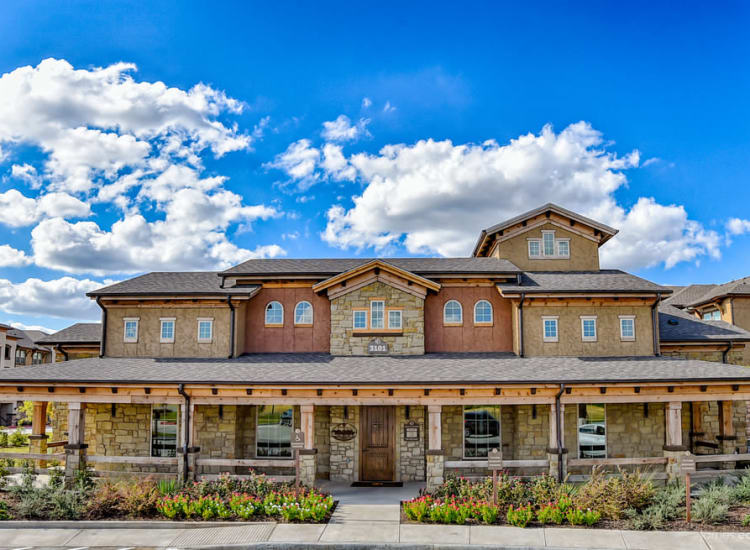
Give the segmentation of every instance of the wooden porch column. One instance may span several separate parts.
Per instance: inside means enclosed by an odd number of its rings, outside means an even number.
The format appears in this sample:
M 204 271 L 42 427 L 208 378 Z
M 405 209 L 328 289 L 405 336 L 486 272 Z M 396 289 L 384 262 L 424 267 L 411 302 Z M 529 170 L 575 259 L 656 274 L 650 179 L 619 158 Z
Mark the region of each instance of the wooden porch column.
M 46 418 L 48 402 L 33 402 L 32 429 L 32 433 L 29 438 L 30 448 L 30 453 L 37 454 L 47 454 Z M 40 460 L 36 462 L 38 468 L 47 468 L 47 461 Z
M 682 436 L 682 402 L 670 402 L 665 405 L 665 425 L 666 442 L 664 449 L 664 456 L 667 458 L 666 471 L 670 478 L 674 478 L 680 474 L 682 458 L 690 454 L 688 449 L 683 445 Z
M 442 450 L 441 419 L 441 405 L 428 405 L 428 450 Z
M 304 448 L 298 450 L 299 456 L 300 481 L 303 485 L 311 487 L 314 485 L 317 473 L 317 449 L 315 449 L 315 438 L 314 405 L 301 405 L 300 409 L 301 413 L 301 429 L 305 436 Z
M 554 402 L 550 404 L 549 413 L 549 442 L 547 450 L 549 465 L 549 475 L 558 478 L 562 481 L 567 473 L 567 451 L 564 440 L 564 420 L 565 404 L 560 402 L 560 419 L 559 448 L 558 444 L 557 417 L 557 407 Z M 560 462 L 563 462 L 562 475 L 560 475 Z
M 315 440 L 314 405 L 301 405 L 300 409 L 301 411 L 301 428 L 305 436 L 305 449 L 313 449 Z
M 737 438 L 734 430 L 733 405 L 732 401 L 718 401 L 719 427 L 719 434 L 717 437 L 719 444 L 719 450 L 720 454 L 731 454 L 735 452 L 736 448 L 736 442 Z M 736 462 L 721 462 L 721 469 L 734 469 L 736 466 Z
M 66 456 L 65 473 L 66 483 L 71 483 L 74 479 L 76 471 L 85 467 L 85 451 L 88 446 L 84 443 L 85 425 L 85 403 L 75 402 L 70 402 L 68 405 L 68 443 L 65 447 Z
M 444 453 L 442 446 L 442 439 L 441 424 L 442 422 L 441 405 L 428 405 L 428 447 L 426 459 L 426 484 L 427 490 L 433 490 L 442 484 L 444 480 L 444 464 L 445 460 Z

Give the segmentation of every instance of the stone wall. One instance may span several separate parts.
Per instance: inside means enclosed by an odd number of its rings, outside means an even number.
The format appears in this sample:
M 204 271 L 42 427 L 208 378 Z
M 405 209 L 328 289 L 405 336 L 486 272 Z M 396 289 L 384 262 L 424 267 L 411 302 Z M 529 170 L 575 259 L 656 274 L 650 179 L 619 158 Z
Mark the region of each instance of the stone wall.
M 375 334 L 389 344 L 389 353 L 393 355 L 424 355 L 424 300 L 380 282 L 376 282 L 331 300 L 331 318 L 330 349 L 332 355 L 367 355 L 368 344 Z M 353 336 L 353 308 L 369 308 L 371 299 L 379 298 L 385 300 L 386 316 L 385 322 L 387 330 L 387 308 L 402 308 L 402 333 L 392 335 L 379 332 L 362 336 Z
M 54 402 L 49 405 L 52 411 L 51 428 L 52 433 L 51 435 L 50 442 L 61 441 L 67 440 L 68 403 L 65 403 Z
M 661 354 L 666 357 L 672 357 L 686 359 L 701 360 L 715 362 L 722 362 L 723 354 L 723 350 L 697 349 L 693 346 L 685 346 L 678 349 L 676 344 L 662 344 L 662 349 Z M 735 349 L 727 352 L 727 363 L 738 365 L 748 365 L 745 355 L 746 349 Z
M 658 457 L 663 456 L 663 447 L 665 440 L 665 403 L 649 403 L 647 417 L 644 404 L 638 403 L 619 404 L 611 403 L 606 405 L 607 456 L 611 458 Z
M 317 450 L 316 461 L 316 477 L 320 479 L 329 479 L 330 475 L 330 449 L 331 445 L 330 428 L 330 406 L 315 406 L 314 411 L 314 423 L 315 427 L 314 446 Z
M 426 408 L 422 406 L 409 406 L 409 419 L 406 418 L 406 406 L 396 406 L 396 480 L 401 481 L 425 481 L 425 450 L 426 446 L 425 437 L 425 427 Z M 419 428 L 419 439 L 412 441 L 404 440 L 405 427 L 409 422 L 414 422 Z
M 352 425 L 356 428 L 357 434 L 351 441 L 338 441 L 330 436 L 330 480 L 335 481 L 359 481 L 359 416 L 360 412 L 359 407 L 352 406 L 346 407 L 348 411 L 348 417 L 344 417 L 344 406 L 330 406 L 330 430 L 338 423 L 347 423 Z
M 111 404 L 88 403 L 86 407 L 85 418 L 85 431 L 84 442 L 89 445 L 87 451 L 90 455 L 151 457 L 151 404 L 123 404 L 119 403 L 114 406 L 114 417 Z M 160 471 L 168 471 L 174 467 L 162 467 L 142 465 L 122 464 L 95 464 L 95 469 L 100 470 L 153 472 Z

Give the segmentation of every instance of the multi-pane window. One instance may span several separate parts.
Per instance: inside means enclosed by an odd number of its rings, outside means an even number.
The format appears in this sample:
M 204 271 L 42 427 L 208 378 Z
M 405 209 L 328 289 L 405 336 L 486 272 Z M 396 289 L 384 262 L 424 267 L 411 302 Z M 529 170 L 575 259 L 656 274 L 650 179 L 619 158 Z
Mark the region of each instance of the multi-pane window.
M 550 316 L 542 316 L 543 328 L 543 342 L 558 342 L 558 318 Z
M 462 306 L 458 301 L 454 300 L 450 300 L 445 303 L 444 310 L 444 324 L 462 324 Z
M 541 256 L 541 244 L 539 240 L 530 240 L 528 242 L 529 252 L 529 256 L 533 258 L 533 257 L 537 257 Z
M 570 258 L 570 242 L 569 238 L 556 238 L 554 230 L 544 230 L 542 233 L 542 238 L 532 238 L 528 239 L 528 252 L 530 258 L 549 258 L 553 259 L 558 258 Z
M 380 300 L 374 300 L 370 302 L 370 329 L 384 329 L 385 327 L 384 321 L 385 309 L 384 301 Z
M 402 329 L 402 310 L 388 310 L 388 329 Z
M 198 318 L 198 342 L 211 342 L 213 334 L 213 318 Z
M 706 320 L 721 320 L 721 314 L 719 310 L 715 310 L 709 312 L 703 313 L 703 319 Z
M 543 246 L 544 256 L 555 256 L 555 237 L 554 232 L 550 231 L 544 231 L 542 234 Z
M 620 334 L 621 340 L 635 340 L 635 328 L 634 326 L 635 320 L 634 316 L 620 316 Z
M 582 338 L 583 341 L 597 341 L 597 329 L 596 325 L 597 321 L 596 316 L 581 316 Z
M 137 342 L 138 338 L 138 326 L 139 318 L 124 318 L 124 342 Z
M 160 318 L 160 343 L 173 343 L 175 336 L 175 318 Z
M 353 329 L 359 329 L 363 330 L 367 329 L 367 316 L 368 312 L 365 310 L 355 310 L 353 313 Z
M 301 301 L 296 305 L 295 310 L 295 314 L 294 321 L 295 325 L 308 325 L 313 323 L 313 310 L 312 306 L 309 302 L 305 301 Z
M 492 306 L 489 301 L 485 300 L 480 300 L 475 304 L 474 309 L 474 322 L 477 324 L 491 324 L 493 321 L 492 310 Z
M 578 438 L 579 458 L 606 458 L 606 417 L 604 404 L 578 404 L 578 420 L 577 424 Z
M 557 257 L 569 257 L 569 241 L 565 240 L 558 240 L 556 244 L 557 244 Z
M 44 357 L 42 352 L 36 351 L 32 353 L 32 364 L 36 365 L 37 364 L 41 364 L 43 363 L 43 359 Z
M 500 448 L 500 405 L 473 405 L 464 407 L 464 458 L 486 458 L 491 449 Z
M 256 456 L 260 457 L 281 458 L 288 458 L 292 456 L 291 445 L 291 438 L 293 430 L 293 407 L 289 405 L 257 405 L 256 442 Z
M 15 364 L 18 365 L 25 365 L 26 361 L 26 351 L 22 349 L 18 348 L 16 349 L 15 358 Z
M 283 307 L 281 303 L 277 301 L 272 301 L 266 306 L 265 315 L 265 325 L 283 325 Z
M 156 457 L 176 457 L 178 422 L 178 405 L 161 404 L 153 406 L 152 411 L 151 442 L 151 456 Z

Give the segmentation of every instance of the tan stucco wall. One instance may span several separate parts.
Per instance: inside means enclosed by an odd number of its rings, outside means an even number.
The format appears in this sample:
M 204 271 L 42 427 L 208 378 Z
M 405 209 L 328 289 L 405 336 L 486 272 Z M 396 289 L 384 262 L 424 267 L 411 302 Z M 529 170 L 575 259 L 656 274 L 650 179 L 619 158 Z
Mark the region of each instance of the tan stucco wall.
M 548 223 L 513 236 L 495 246 L 491 255 L 498 258 L 507 259 L 523 270 L 534 271 L 583 271 L 599 269 L 598 243 L 555 225 Z M 555 230 L 555 238 L 570 238 L 570 259 L 530 259 L 528 253 L 528 238 L 542 238 L 542 230 Z
M 173 306 L 157 307 L 108 307 L 106 353 L 107 357 L 227 357 L 230 351 L 229 344 L 230 311 L 227 305 L 207 307 L 179 307 Z M 198 343 L 197 330 L 199 317 L 214 317 L 212 343 Z M 160 317 L 175 317 L 175 343 L 160 343 Z M 126 317 L 139 317 L 138 343 L 124 343 L 124 321 Z
M 397 307 L 402 308 L 402 319 L 403 333 L 396 335 L 376 336 L 389 344 L 390 355 L 421 355 L 425 352 L 424 327 L 424 303 L 423 299 L 380 282 L 376 282 L 331 300 L 331 320 L 330 349 L 332 355 L 367 355 L 367 346 L 375 335 L 353 336 L 353 308 L 369 308 L 370 298 L 381 298 L 385 300 L 385 308 Z
M 523 311 L 524 337 L 524 352 L 526 356 L 642 356 L 654 354 L 651 309 L 647 306 L 599 306 L 595 307 L 563 306 L 525 306 Z M 597 315 L 597 342 L 582 342 L 581 315 Z M 635 315 L 636 337 L 634 341 L 620 341 L 619 315 Z M 542 316 L 558 316 L 558 342 L 543 342 Z

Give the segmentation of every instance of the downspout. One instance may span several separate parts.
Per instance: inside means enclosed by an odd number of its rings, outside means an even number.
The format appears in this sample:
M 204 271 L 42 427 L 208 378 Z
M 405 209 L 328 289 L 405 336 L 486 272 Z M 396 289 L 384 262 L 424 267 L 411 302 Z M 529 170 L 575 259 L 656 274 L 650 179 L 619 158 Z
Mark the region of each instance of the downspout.
M 178 393 L 185 399 L 185 417 L 184 421 L 186 426 L 184 439 L 183 442 L 183 457 L 184 455 L 183 464 L 184 468 L 183 473 L 183 482 L 187 482 L 189 473 L 188 457 L 190 433 L 190 397 L 184 390 L 184 383 L 180 383 L 178 386 Z
M 523 326 L 523 307 L 525 299 L 525 293 L 521 293 L 521 300 L 519 304 L 519 356 L 524 358 L 524 349 Z
M 565 384 L 561 383 L 559 392 L 555 395 L 556 415 L 557 452 L 558 456 L 558 481 L 562 484 L 564 474 L 562 456 L 563 458 L 563 452 L 562 443 L 563 439 L 562 428 L 562 424 L 561 403 L 560 399 L 565 389 Z
M 60 345 L 56 346 L 56 350 L 60 352 L 64 357 L 64 360 L 68 362 L 69 358 L 68 354 Z
M 731 297 L 730 296 L 729 303 L 731 314 L 731 324 L 735 325 L 735 316 L 734 309 L 733 298 Z
M 661 356 L 660 349 L 659 327 L 658 310 L 658 306 L 661 300 L 662 293 L 658 293 L 655 301 L 652 307 L 653 346 L 655 356 Z
M 106 308 L 102 306 L 101 297 L 97 297 L 96 302 L 102 310 L 102 326 L 100 348 L 100 352 L 99 356 L 104 357 L 106 353 L 106 346 L 107 324 L 107 312 Z M 67 353 L 66 355 L 66 361 L 67 359 Z
M 729 341 L 726 349 L 722 351 L 722 363 L 726 364 L 727 362 L 727 358 L 728 354 L 733 348 L 733 342 Z
M 227 296 L 227 302 L 230 309 L 230 352 L 228 358 L 230 359 L 234 357 L 235 337 L 235 307 L 231 300 L 231 296 Z

